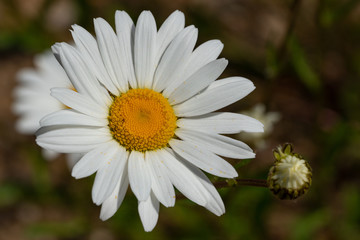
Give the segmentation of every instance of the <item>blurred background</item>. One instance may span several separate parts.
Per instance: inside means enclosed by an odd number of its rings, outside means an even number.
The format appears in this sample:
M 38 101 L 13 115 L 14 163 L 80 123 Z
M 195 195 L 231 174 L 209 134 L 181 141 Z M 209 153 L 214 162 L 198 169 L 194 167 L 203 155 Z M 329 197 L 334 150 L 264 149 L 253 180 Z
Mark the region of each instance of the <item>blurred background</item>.
M 107 240 L 116 239 L 335 239 L 359 239 L 360 233 L 360 150 L 360 1 L 348 0 L 181 0 L 126 1 L 104 0 L 0 0 L 0 239 L 75 239 Z M 48 162 L 44 160 L 33 136 L 20 135 L 14 128 L 16 117 L 11 111 L 16 74 L 19 69 L 33 66 L 33 56 L 50 48 L 55 42 L 71 41 L 70 26 L 75 23 L 84 27 L 93 33 L 93 17 L 103 17 L 114 27 L 114 12 L 118 9 L 127 11 L 134 21 L 143 9 L 151 10 L 159 26 L 173 10 L 179 9 L 185 13 L 186 25 L 194 25 L 199 28 L 198 45 L 210 39 L 220 39 L 225 46 L 221 56 L 229 59 L 229 65 L 222 76 L 243 76 L 252 80 L 256 86 L 256 90 L 244 99 L 224 110 L 254 114 L 270 129 L 265 135 L 254 137 L 242 134 L 233 137 L 245 140 L 256 152 L 258 156 L 247 164 L 237 164 L 240 177 L 266 179 L 269 168 L 273 162 L 272 149 L 285 142 L 293 143 L 296 151 L 308 160 L 313 169 L 313 184 L 308 194 L 294 201 L 279 201 L 265 188 L 239 186 L 220 189 L 227 210 L 224 216 L 218 217 L 186 199 L 179 199 L 173 209 L 161 207 L 158 225 L 151 233 L 144 233 L 137 211 L 137 202 L 133 194 L 129 192 L 119 210 L 110 220 L 103 222 L 99 219 L 100 208 L 91 202 L 92 177 L 79 180 L 72 179 L 64 157 Z

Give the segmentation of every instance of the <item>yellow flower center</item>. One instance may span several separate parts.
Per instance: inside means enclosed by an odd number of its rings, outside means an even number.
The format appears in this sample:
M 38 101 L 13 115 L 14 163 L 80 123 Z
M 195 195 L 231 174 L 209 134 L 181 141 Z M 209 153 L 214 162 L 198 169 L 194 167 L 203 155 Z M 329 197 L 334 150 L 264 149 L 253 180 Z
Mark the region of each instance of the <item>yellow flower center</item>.
M 123 146 L 128 150 L 133 150 L 142 152 L 159 149 L 165 147 L 174 134 L 177 119 L 171 106 L 166 98 L 162 94 L 149 89 L 132 89 L 125 93 L 115 98 L 109 110 L 109 118 L 108 116 L 110 130 L 114 138 Z

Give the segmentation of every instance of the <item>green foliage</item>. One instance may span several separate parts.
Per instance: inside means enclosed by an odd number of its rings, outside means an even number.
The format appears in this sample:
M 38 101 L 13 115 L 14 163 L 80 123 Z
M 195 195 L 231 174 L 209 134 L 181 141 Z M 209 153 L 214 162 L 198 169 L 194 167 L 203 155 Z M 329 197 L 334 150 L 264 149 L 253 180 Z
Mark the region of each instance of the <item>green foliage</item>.
M 19 187 L 15 184 L 7 183 L 9 184 L 4 183 L 0 185 L 0 206 L 1 208 L 9 206 L 17 202 L 22 198 L 23 194 L 23 193 Z
M 337 235 L 341 238 L 342 236 L 347 239 L 354 240 L 359 236 L 360 232 L 359 226 L 360 218 L 360 208 L 358 207 L 360 200 L 360 193 L 358 187 L 354 185 L 350 185 L 344 187 L 341 194 L 342 200 L 343 215 L 344 221 L 341 220 Z
M 330 0 L 326 0 L 324 1 L 320 1 L 320 5 L 321 3 L 319 18 L 320 26 L 330 29 L 334 24 L 339 23 L 350 14 L 353 9 L 358 5 L 359 1 L 357 0 L 348 0 L 344 1 Z
M 9 226 L 14 226 L 24 239 L 94 239 L 94 231 L 105 231 L 109 239 L 239 239 L 259 240 L 264 239 L 356 239 L 360 234 L 360 195 L 358 178 L 360 153 L 360 44 L 360 23 L 358 19 L 359 0 L 322 0 L 315 4 L 309 3 L 315 1 L 298 1 L 301 10 L 297 13 L 290 8 L 293 1 L 235 1 L 226 5 L 217 0 L 203 4 L 199 1 L 152 1 L 147 3 L 139 1 L 100 1 L 80 0 L 75 2 L 75 22 L 94 33 L 92 18 L 102 16 L 114 26 L 114 11 L 119 8 L 128 11 L 136 23 L 137 15 L 144 9 L 151 9 L 155 16 L 163 19 L 176 7 L 185 12 L 186 25 L 195 24 L 199 29 L 199 44 L 209 39 L 218 38 L 226 45 L 221 56 L 229 59 L 229 66 L 223 75 L 244 76 L 254 81 L 257 89 L 241 103 L 230 106 L 226 110 L 239 111 L 262 101 L 272 110 L 279 111 L 284 117 L 266 141 L 269 145 L 265 150 L 253 149 L 258 153 L 256 158 L 236 161 L 234 166 L 242 177 L 255 177 L 264 179 L 273 160 L 271 149 L 286 141 L 293 142 L 297 151 L 307 157 L 313 168 L 313 184 L 308 194 L 293 202 L 276 200 L 267 189 L 239 186 L 219 189 L 227 210 L 224 216 L 218 217 L 184 198 L 178 197 L 174 208 L 161 207 L 159 221 L 153 232 L 145 234 L 138 215 L 137 201 L 130 190 L 117 213 L 110 219 L 104 222 L 99 219 L 100 207 L 91 202 L 91 189 L 94 177 L 78 180 L 72 179 L 63 158 L 52 162 L 46 162 L 31 138 L 25 140 L 19 137 L 10 126 L 14 119 L 8 106 L 3 107 L 0 128 L 5 140 L 0 143 L 0 216 L 0 239 Z M 15 67 L 5 70 L 8 58 L 17 63 L 22 56 L 39 52 L 60 41 L 70 41 L 69 25 L 57 31 L 45 27 L 46 14 L 55 1 L 48 0 L 40 7 L 34 17 L 24 17 L 18 1 L 4 1 L 0 3 L 1 16 L 0 29 L 0 56 L 1 64 L 2 104 L 6 105 L 11 97 L 6 91 L 14 85 Z M 37 206 L 40 218 L 22 221 L 18 216 L 27 205 Z M 222 181 L 219 177 L 208 176 L 213 182 Z M 30 58 L 23 61 L 22 65 L 30 65 Z M 283 36 L 278 40 L 273 40 L 279 35 Z M 6 239 L 17 239 L 10 236 Z
M 324 228 L 328 223 L 330 219 L 330 215 L 328 211 L 325 209 L 319 209 L 300 218 L 294 223 L 294 229 L 292 235 L 292 239 L 297 240 L 308 239 L 312 239 L 316 238 L 316 234 L 319 229 Z
M 290 56 L 291 62 L 294 69 L 301 81 L 308 89 L 314 93 L 319 93 L 320 89 L 321 91 L 322 84 L 317 73 L 314 69 L 313 64 L 310 63 L 306 54 L 304 50 L 296 39 L 295 37 L 291 37 L 288 43 L 288 49 Z
M 25 232 L 27 239 L 38 239 L 53 236 L 58 238 L 63 239 L 71 238 L 75 236 L 80 236 L 90 229 L 85 225 L 84 219 L 73 219 L 66 222 L 62 221 L 56 222 L 42 222 L 30 224 L 27 228 Z
M 239 169 L 245 166 L 250 163 L 253 159 L 243 159 L 241 160 L 237 163 L 234 165 L 235 169 Z

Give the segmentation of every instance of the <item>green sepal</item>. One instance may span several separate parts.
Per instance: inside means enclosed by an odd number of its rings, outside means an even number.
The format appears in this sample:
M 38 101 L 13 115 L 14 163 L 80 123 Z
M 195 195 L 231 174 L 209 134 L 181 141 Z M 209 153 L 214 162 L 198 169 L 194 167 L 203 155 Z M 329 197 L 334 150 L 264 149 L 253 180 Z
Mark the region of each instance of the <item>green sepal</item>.
M 237 183 L 236 179 L 227 179 L 226 181 L 229 187 L 232 187 L 237 185 Z
M 282 150 L 283 154 L 287 155 L 291 155 L 293 152 L 293 145 L 289 143 L 285 143 L 283 146 Z

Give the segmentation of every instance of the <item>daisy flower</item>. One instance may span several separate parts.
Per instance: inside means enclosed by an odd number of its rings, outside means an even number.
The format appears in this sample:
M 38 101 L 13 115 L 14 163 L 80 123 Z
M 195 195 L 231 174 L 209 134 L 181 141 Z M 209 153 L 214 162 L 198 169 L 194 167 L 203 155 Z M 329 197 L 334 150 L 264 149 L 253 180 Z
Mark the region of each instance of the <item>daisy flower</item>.
M 263 131 L 262 123 L 244 115 L 225 112 L 214 112 L 246 96 L 255 88 L 252 82 L 244 78 L 234 77 L 217 80 L 227 65 L 227 59 L 217 59 L 224 45 L 218 40 L 207 41 L 194 50 L 198 32 L 194 26 L 184 27 L 184 14 L 176 11 L 170 15 L 158 30 L 153 15 L 148 11 L 142 12 L 137 21 L 136 26 L 126 12 L 117 11 L 115 15 L 116 33 L 105 20 L 98 18 L 94 20 L 96 38 L 80 26 L 74 25 L 72 31 L 75 47 L 61 42 L 53 46 L 53 51 L 78 92 L 63 88 L 53 88 L 51 94 L 69 108 L 50 114 L 41 120 L 41 128 L 37 135 L 37 143 L 42 147 L 60 152 L 73 153 L 86 153 L 73 168 L 72 175 L 76 178 L 81 178 L 96 174 L 92 191 L 92 198 L 95 204 L 102 205 L 100 217 L 103 221 L 110 218 L 117 210 L 121 204 L 129 185 L 138 200 L 138 211 L 145 230 L 150 232 L 157 223 L 160 202 L 167 207 L 174 206 L 175 202 L 174 186 L 186 197 L 217 215 L 225 213 L 224 205 L 216 189 L 202 171 L 224 178 L 233 178 L 238 175 L 235 168 L 220 156 L 241 159 L 254 157 L 254 153 L 246 144 L 220 134 L 230 134 L 242 131 L 257 132 Z
M 267 143 L 266 139 L 273 131 L 276 124 L 281 118 L 281 114 L 278 112 L 270 112 L 266 111 L 266 108 L 264 104 L 260 103 L 258 104 L 257 104 L 248 111 L 242 111 L 241 113 L 252 117 L 260 121 L 264 126 L 264 130 L 263 132 L 253 133 L 249 133 L 243 132 L 241 133 L 236 136 L 244 140 L 252 142 L 256 147 L 259 151 L 259 149 L 263 149 L 267 147 Z
M 16 122 L 15 127 L 18 132 L 24 134 L 34 134 L 40 127 L 39 121 L 45 116 L 55 111 L 65 109 L 66 106 L 51 96 L 50 95 L 50 89 L 54 87 L 61 87 L 70 89 L 74 89 L 62 66 L 57 61 L 51 51 L 48 51 L 35 56 L 34 61 L 35 68 L 25 68 L 20 70 L 17 75 L 18 85 L 14 90 L 14 102 L 12 108 L 13 112 L 19 116 Z M 44 149 L 43 155 L 47 160 L 51 160 L 57 157 L 59 154 L 53 151 Z M 69 166 L 73 166 L 75 162 L 79 159 L 78 154 L 67 155 Z

